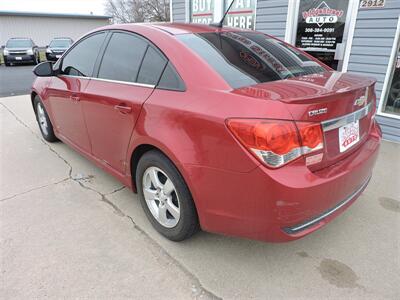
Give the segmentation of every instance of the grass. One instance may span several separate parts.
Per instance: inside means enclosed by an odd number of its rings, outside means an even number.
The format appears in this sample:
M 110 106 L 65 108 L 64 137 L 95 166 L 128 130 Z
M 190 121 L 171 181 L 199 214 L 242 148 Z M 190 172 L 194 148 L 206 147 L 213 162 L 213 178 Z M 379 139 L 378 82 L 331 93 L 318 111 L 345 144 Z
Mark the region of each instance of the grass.
M 43 62 L 47 60 L 46 57 L 45 50 L 40 50 L 39 52 L 40 62 Z

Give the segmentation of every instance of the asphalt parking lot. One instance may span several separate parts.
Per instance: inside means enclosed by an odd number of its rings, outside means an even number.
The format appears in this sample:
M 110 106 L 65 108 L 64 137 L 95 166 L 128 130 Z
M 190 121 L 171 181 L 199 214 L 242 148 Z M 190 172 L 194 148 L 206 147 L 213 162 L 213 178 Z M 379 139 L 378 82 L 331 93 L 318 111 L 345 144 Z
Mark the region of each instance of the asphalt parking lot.
M 201 232 L 188 241 L 175 243 L 166 240 L 154 231 L 145 217 L 137 197 L 112 177 L 96 167 L 63 143 L 48 144 L 41 138 L 30 104 L 28 95 L 0 99 L 0 234 L 1 272 L 0 294 L 2 299 L 47 298 L 93 298 L 188 299 L 192 298 L 253 299 L 351 299 L 400 299 L 400 164 L 393 159 L 400 151 L 400 144 L 383 142 L 378 162 L 371 182 L 360 198 L 345 213 L 317 232 L 295 242 L 280 244 L 273 244 L 228 237 Z
M 25 65 L 18 65 L 7 67 L 3 65 L 0 65 L 0 97 L 28 94 L 30 92 L 31 86 L 35 76 L 32 72 L 34 65 L 23 64 Z

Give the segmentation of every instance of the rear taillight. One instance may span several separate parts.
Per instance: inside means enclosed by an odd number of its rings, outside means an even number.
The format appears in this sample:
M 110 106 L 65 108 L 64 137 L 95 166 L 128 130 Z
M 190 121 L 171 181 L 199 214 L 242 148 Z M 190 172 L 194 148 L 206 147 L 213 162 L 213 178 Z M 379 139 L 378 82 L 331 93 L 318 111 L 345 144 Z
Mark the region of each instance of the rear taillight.
M 249 119 L 229 119 L 226 124 L 236 138 L 249 150 L 253 153 L 264 163 L 268 166 L 274 168 L 279 167 L 303 155 L 323 148 L 323 135 L 320 124 L 304 122 L 283 121 L 277 120 Z

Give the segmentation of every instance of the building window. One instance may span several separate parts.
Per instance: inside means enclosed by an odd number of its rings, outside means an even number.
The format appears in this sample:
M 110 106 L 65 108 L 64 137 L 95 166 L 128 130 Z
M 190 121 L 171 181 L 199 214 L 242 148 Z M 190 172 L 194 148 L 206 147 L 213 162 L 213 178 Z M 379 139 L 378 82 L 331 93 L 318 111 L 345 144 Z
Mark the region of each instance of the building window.
M 213 22 L 214 14 L 214 0 L 193 0 L 188 2 L 190 2 L 190 22 L 195 23 L 205 24 L 209 24 Z
M 234 2 L 226 17 L 223 24 L 229 27 L 233 27 L 245 29 L 250 29 L 254 30 L 255 28 L 256 0 L 244 0 L 240 1 L 238 0 L 234 0 Z M 228 9 L 232 1 L 233 0 L 225 0 L 225 7 L 224 12 Z
M 400 17 L 399 19 L 397 29 L 391 56 L 389 64 L 383 91 L 380 104 L 379 111 L 381 114 L 391 116 L 396 118 L 400 118 Z
M 385 103 L 384 112 L 391 113 L 393 113 L 400 116 L 400 51 L 398 50 L 397 54 L 397 58 L 395 62 L 394 70 L 393 75 L 391 80 L 387 98 L 387 102 Z
M 299 0 L 299 9 L 297 19 L 297 27 L 295 41 L 295 46 L 307 52 L 329 66 L 336 70 L 340 69 L 340 62 L 343 58 L 344 39 L 349 2 L 348 0 Z
M 188 0 L 190 9 L 190 22 L 194 23 L 207 24 L 220 21 L 222 17 L 233 1 L 234 2 L 224 21 L 224 26 L 246 29 L 255 29 L 256 6 L 257 0 Z

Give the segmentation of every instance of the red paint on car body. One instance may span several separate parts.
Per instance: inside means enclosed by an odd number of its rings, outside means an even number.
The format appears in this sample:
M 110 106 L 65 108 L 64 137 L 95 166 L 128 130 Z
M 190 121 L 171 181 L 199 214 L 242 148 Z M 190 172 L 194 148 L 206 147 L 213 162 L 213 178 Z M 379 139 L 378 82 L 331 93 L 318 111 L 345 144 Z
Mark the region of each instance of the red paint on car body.
M 299 238 L 321 227 L 343 211 L 358 197 L 371 175 L 377 156 L 381 138 L 381 132 L 373 117 L 375 110 L 374 80 L 358 75 L 334 72 L 327 67 L 325 72 L 237 88 L 233 88 L 203 59 L 175 37 L 179 35 L 210 32 L 235 32 L 237 29 L 220 29 L 207 26 L 180 24 L 150 25 L 136 25 L 129 24 L 108 26 L 97 30 L 122 30 L 139 34 L 157 46 L 173 65 L 185 84 L 186 90 L 181 92 L 59 75 L 51 78 L 36 78 L 32 91 L 40 96 L 48 112 L 57 136 L 134 190 L 133 176 L 135 165 L 131 165 L 132 155 L 139 146 L 148 145 L 158 149 L 170 158 L 184 178 L 193 196 L 202 229 L 207 231 L 267 241 L 287 241 Z M 227 127 L 226 121 L 233 118 L 299 121 L 321 123 L 356 111 L 361 108 L 353 103 L 356 99 L 362 96 L 368 86 L 368 103 L 373 108 L 360 122 L 360 141 L 348 151 L 339 153 L 337 129 L 324 133 L 324 149 L 300 157 L 278 168 L 269 168 L 243 146 Z M 298 232 L 289 233 L 285 230 L 319 216 L 350 196 L 356 191 L 351 200 L 326 217 Z M 306 158 L 319 154 L 319 160 L 310 165 L 306 165 Z M 327 113 L 311 116 L 307 112 L 327 108 Z M 130 107 L 129 111 L 115 109 L 119 105 Z

